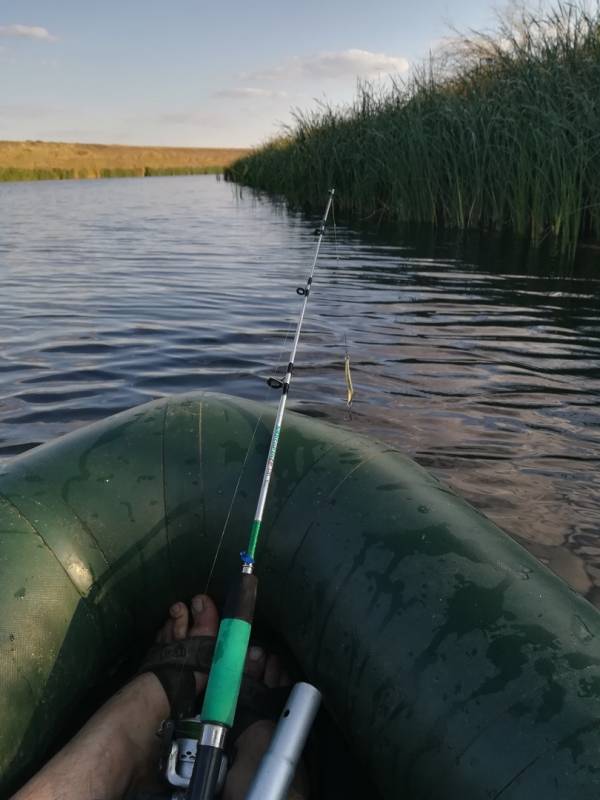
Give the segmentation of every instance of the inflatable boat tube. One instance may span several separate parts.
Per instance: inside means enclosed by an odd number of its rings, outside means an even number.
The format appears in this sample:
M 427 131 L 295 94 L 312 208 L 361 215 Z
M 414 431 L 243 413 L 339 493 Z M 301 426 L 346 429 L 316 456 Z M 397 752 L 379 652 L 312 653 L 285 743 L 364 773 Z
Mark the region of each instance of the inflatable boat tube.
M 395 449 L 292 412 L 285 422 L 258 561 L 260 617 L 283 637 L 309 679 L 322 690 L 326 706 L 384 797 L 509 800 L 597 798 L 600 788 L 600 629 L 598 612 L 478 512 Z M 150 403 L 80 430 L 13 459 L 0 474 L 0 771 L 5 792 L 43 762 L 59 725 L 119 661 L 133 639 L 147 639 L 162 621 L 168 603 L 203 589 L 241 469 L 248 454 L 210 592 L 220 599 L 226 578 L 236 573 L 251 521 L 273 421 L 273 408 L 220 395 L 194 394 Z

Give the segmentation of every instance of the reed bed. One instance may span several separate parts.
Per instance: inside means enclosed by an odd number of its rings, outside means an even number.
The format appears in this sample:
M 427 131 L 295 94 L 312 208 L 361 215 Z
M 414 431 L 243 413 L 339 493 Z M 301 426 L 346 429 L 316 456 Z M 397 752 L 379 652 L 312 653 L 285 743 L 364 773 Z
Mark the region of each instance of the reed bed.
M 93 178 L 218 173 L 248 151 L 243 149 L 201 148 L 136 147 L 130 146 L 62 143 L 35 141 L 12 142 L 0 140 L 0 181 Z
M 561 5 L 543 17 L 524 12 L 517 18 L 502 21 L 494 35 L 461 36 L 439 56 L 412 72 L 410 79 L 396 82 L 385 93 L 363 83 L 352 106 L 345 108 L 323 107 L 295 114 L 295 124 L 286 133 L 239 160 L 225 171 L 226 179 L 284 195 L 293 205 L 318 210 L 327 187 L 336 186 L 337 206 L 348 215 L 463 229 L 510 230 L 537 243 L 550 236 L 562 253 L 572 253 L 581 237 L 600 239 L 600 14 L 574 5 Z

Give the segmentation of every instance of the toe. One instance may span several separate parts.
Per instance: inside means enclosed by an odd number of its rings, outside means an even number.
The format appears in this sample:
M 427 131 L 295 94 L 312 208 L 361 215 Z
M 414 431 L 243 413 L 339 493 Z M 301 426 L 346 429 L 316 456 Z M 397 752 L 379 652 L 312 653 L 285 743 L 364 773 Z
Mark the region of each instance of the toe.
M 252 644 L 248 649 L 244 670 L 245 675 L 257 680 L 260 680 L 263 676 L 265 668 L 266 658 L 266 654 L 263 648 Z
M 189 614 L 186 604 L 182 602 L 178 602 L 171 606 L 169 613 L 172 620 L 172 628 L 173 638 L 176 640 L 180 640 L 185 638 L 188 632 Z
M 192 600 L 191 607 L 192 619 L 192 623 L 188 633 L 189 636 L 216 636 L 218 632 L 219 620 L 218 612 L 214 603 L 211 598 L 206 595 L 196 595 Z M 196 686 L 198 692 L 200 692 L 205 688 L 207 681 L 207 675 L 203 673 L 195 672 Z
M 192 623 L 188 635 L 191 636 L 216 636 L 218 631 L 219 619 L 218 612 L 214 603 L 211 598 L 206 595 L 196 595 L 192 600 Z
M 270 654 L 267 659 L 265 668 L 264 679 L 265 685 L 270 688 L 277 688 L 280 684 L 280 678 L 282 669 L 280 660 L 276 655 Z

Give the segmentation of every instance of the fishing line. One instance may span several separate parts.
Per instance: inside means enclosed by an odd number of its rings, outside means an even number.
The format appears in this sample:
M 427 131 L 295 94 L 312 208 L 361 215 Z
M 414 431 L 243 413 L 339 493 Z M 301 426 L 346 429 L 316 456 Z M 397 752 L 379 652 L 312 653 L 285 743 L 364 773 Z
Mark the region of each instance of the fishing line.
M 229 506 L 226 517 L 218 542 L 203 592 L 203 594 L 207 594 L 222 547 L 232 511 L 244 473 L 248 458 L 259 427 L 264 415 L 263 410 L 258 417 L 248 444 L 240 471 Z M 279 355 L 275 361 L 277 369 L 279 369 L 290 337 L 293 325 L 293 321 L 291 318 L 288 323 L 288 327 L 281 347 Z M 268 391 L 263 395 L 266 398 Z
M 220 556 L 234 505 L 237 498 L 241 483 L 256 434 L 264 416 L 264 411 L 261 411 L 257 419 L 245 453 L 243 461 L 229 505 L 224 523 L 221 531 L 202 594 L 207 595 L 219 557 Z M 275 361 L 276 368 L 280 368 L 286 348 L 290 338 L 293 325 L 293 319 L 290 319 L 280 349 L 279 354 Z M 188 657 L 187 653 L 180 667 L 180 674 L 184 671 L 188 662 Z M 268 393 L 268 389 L 264 394 L 264 400 Z
M 258 418 L 249 441 L 228 509 L 223 527 L 221 531 L 203 592 L 207 594 L 221 552 L 231 516 L 245 470 L 250 452 L 256 436 L 257 431 L 265 413 L 261 412 Z M 345 346 L 344 367 L 344 373 L 347 390 L 347 406 L 349 418 L 352 419 L 351 410 L 354 393 L 350 367 L 350 357 L 348 349 L 346 333 L 344 335 Z M 290 338 L 293 325 L 293 318 L 288 321 L 288 327 L 278 356 L 274 362 L 278 371 Z M 335 217 L 335 203 L 332 195 L 330 205 L 331 209 L 335 258 L 339 264 L 339 255 L 337 237 L 337 227 Z M 277 388 L 284 383 L 278 379 L 268 379 L 267 384 L 271 387 Z
M 248 444 L 240 471 L 228 509 L 225 521 L 222 529 L 202 594 L 208 594 L 209 587 L 220 555 L 233 508 L 245 470 L 249 455 L 259 427 L 264 415 L 263 410 L 258 417 Z M 286 347 L 290 337 L 293 325 L 293 321 L 291 318 L 288 323 L 288 327 L 278 356 L 275 362 L 278 368 L 281 364 Z M 186 651 L 184 659 L 179 668 L 179 675 L 181 676 L 188 665 L 189 659 L 189 652 Z
M 349 419 L 352 420 L 352 405 L 354 394 L 354 390 L 351 373 L 350 361 L 350 357 L 347 340 L 347 334 L 344 332 L 344 344 L 345 348 L 344 363 L 344 376 L 347 390 L 346 401 Z M 339 263 L 339 257 L 337 237 L 337 228 L 335 218 L 335 207 L 332 203 L 332 222 L 334 237 L 334 248 L 336 261 Z
M 251 437 L 248 445 L 242 465 L 228 509 L 226 517 L 218 542 L 205 585 L 203 590 L 203 594 L 207 595 L 217 561 L 221 551 L 225 535 L 229 522 L 233 506 L 235 502 L 251 448 L 261 421 L 262 421 L 263 414 L 262 411 L 257 420 Z
M 225 750 L 227 737 L 234 721 L 251 632 L 257 593 L 257 578 L 254 572 L 255 556 L 290 384 L 304 317 L 328 217 L 333 201 L 334 190 L 331 189 L 324 214 L 316 231 L 318 238 L 309 275 L 304 286 L 297 287 L 296 293 L 303 299 L 284 379 L 269 377 L 267 386 L 282 390 L 276 414 L 257 504 L 248 540 L 247 550 L 241 553 L 242 564 L 236 585 L 229 595 L 220 624 L 201 711 L 196 717 L 169 722 L 171 741 L 166 768 L 167 778 L 172 785 L 179 787 L 189 785 L 186 797 L 190 800 L 212 800 L 226 763 Z M 212 579 L 252 447 L 263 417 L 262 412 L 257 420 L 245 454 L 209 571 L 205 589 L 206 593 Z M 188 769 L 190 736 L 196 741 L 191 777 Z M 291 319 L 277 361 L 282 358 L 293 328 Z M 191 655 L 192 648 L 187 647 L 180 671 L 184 670 Z M 178 771 L 180 767 L 189 777 Z
M 237 496 L 248 458 L 256 433 L 264 415 L 263 411 L 258 418 L 248 445 L 245 455 L 229 506 L 224 525 L 219 538 L 218 543 L 203 593 L 206 594 L 213 576 L 215 567 L 222 548 L 232 511 Z M 290 338 L 294 320 L 290 319 L 288 322 L 288 327 L 278 356 L 275 361 L 275 366 L 278 372 Z M 274 380 L 279 383 L 278 379 L 268 379 L 267 384 L 270 388 L 273 384 L 268 382 Z M 331 207 L 333 215 L 333 201 Z
M 235 504 L 250 452 L 256 436 L 257 431 L 265 413 L 261 411 L 254 428 L 246 450 L 240 471 L 228 509 L 222 530 L 221 531 L 206 582 L 202 593 L 207 595 L 216 565 L 221 552 L 234 504 Z M 282 363 L 284 354 L 286 350 L 292 331 L 294 321 L 291 317 L 288 323 L 287 330 L 283 339 L 279 354 L 274 362 L 275 368 L 279 371 Z M 264 396 L 265 400 L 268 393 L 268 389 Z M 332 204 L 332 214 L 333 212 L 333 202 Z
M 284 379 L 268 378 L 268 385 L 281 391 L 258 499 L 246 550 L 241 553 L 242 564 L 234 590 L 230 593 L 220 625 L 215 648 L 216 655 L 212 662 L 200 715 L 189 722 L 199 726 L 197 748 L 187 797 L 191 800 L 208 800 L 213 797 L 222 767 L 228 734 L 233 725 L 253 621 L 258 583 L 255 573 L 255 558 L 285 410 L 296 355 L 311 288 L 328 217 L 333 203 L 334 190 L 331 188 L 323 217 L 315 233 L 318 237 L 310 272 L 305 285 L 297 288 L 296 293 L 303 299 Z

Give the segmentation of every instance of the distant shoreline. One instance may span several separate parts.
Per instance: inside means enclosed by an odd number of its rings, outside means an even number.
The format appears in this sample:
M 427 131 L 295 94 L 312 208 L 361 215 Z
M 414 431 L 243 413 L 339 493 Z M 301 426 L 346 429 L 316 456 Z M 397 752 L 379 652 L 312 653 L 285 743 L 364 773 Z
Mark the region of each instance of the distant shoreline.
M 249 153 L 249 149 L 235 148 L 149 147 L 140 146 L 87 144 L 34 141 L 0 141 L 0 182 L 62 179 L 91 179 L 117 177 L 142 177 L 146 176 L 220 173 L 237 159 Z

